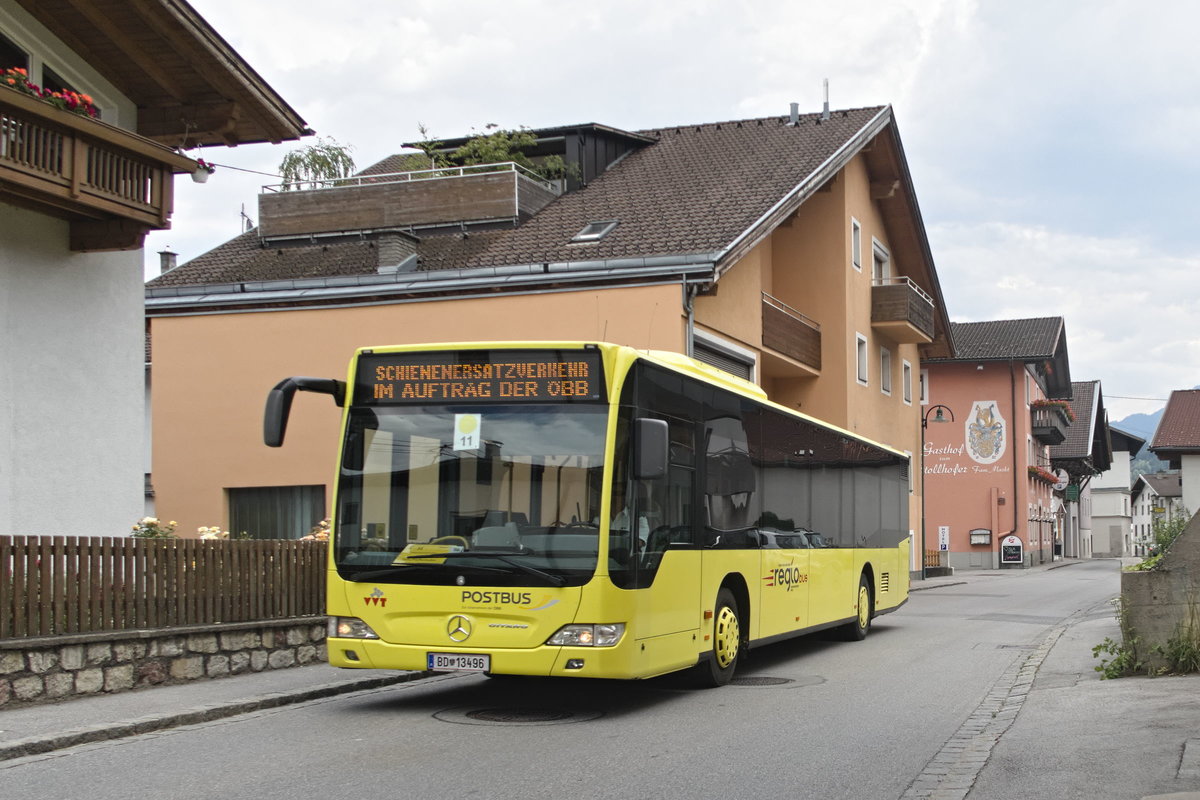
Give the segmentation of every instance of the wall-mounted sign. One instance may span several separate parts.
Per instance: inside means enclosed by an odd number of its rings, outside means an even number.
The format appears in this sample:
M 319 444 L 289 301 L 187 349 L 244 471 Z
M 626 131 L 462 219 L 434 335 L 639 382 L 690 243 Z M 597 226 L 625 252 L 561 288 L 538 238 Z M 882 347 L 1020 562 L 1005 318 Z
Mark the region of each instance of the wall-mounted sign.
M 949 546 L 950 530 L 949 526 L 939 526 L 938 530 L 939 536 L 939 551 L 949 551 Z
M 1006 447 L 1006 423 L 999 410 L 996 401 L 976 401 L 966 419 L 966 439 L 968 452 L 972 459 L 981 464 L 992 464 L 1004 455 Z
M 1020 564 L 1024 562 L 1023 547 L 1023 543 L 1019 537 L 1015 536 L 1006 536 L 1001 543 L 1001 564 Z
M 992 533 L 990 529 L 972 529 L 969 533 L 971 545 L 988 545 L 991 543 Z

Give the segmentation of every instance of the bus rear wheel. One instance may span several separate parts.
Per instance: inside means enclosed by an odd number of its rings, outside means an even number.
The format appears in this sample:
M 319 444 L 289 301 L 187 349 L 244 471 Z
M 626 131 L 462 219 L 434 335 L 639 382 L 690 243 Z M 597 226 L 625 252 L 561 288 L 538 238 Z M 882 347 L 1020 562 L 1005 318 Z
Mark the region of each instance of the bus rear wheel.
M 874 615 L 872 590 L 871 583 L 865 572 L 860 577 L 857 600 L 857 614 L 855 619 L 840 629 L 843 639 L 850 641 L 860 641 L 865 639 L 870 629 L 872 619 Z
M 694 676 L 697 684 L 703 687 L 719 687 L 729 683 L 734 673 L 741 653 L 742 639 L 742 629 L 738 604 L 732 592 L 723 587 L 717 594 L 711 637 L 711 648 L 707 655 L 694 669 Z

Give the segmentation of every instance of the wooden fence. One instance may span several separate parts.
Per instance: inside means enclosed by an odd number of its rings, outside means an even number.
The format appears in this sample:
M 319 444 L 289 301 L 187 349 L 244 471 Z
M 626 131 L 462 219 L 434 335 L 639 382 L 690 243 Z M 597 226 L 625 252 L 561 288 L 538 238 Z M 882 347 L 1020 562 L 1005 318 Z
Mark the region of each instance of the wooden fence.
M 924 558 L 924 567 L 942 567 L 946 566 L 945 561 L 946 552 L 938 550 L 926 550 Z
M 324 577 L 327 542 L 280 540 L 249 541 L 157 540 L 103 537 L 31 536 L 0 536 L 0 639 L 250 621 L 324 614 Z

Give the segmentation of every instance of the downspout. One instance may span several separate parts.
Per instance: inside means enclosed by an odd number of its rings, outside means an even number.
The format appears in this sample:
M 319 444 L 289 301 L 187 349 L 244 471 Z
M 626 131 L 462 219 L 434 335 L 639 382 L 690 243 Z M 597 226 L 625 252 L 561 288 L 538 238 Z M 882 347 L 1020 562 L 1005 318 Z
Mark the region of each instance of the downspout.
M 695 298 L 699 291 L 699 286 L 690 284 L 684 279 L 681 285 L 683 293 L 683 306 L 686 316 L 686 331 L 685 354 L 689 357 L 693 357 L 694 325 L 694 306 Z
M 1017 445 L 1014 435 L 1011 455 L 1012 469 L 1012 494 L 1010 502 L 1012 509 L 1012 528 L 1002 538 L 998 539 L 996 557 L 997 569 L 1001 566 L 1000 559 L 999 541 L 1008 536 L 1017 534 L 1017 516 L 1018 482 Z M 1009 358 L 1011 403 L 1010 408 L 1011 420 L 1014 424 L 1017 417 L 1016 404 L 1016 386 L 1014 361 Z M 1012 428 L 1010 423 L 1010 432 Z

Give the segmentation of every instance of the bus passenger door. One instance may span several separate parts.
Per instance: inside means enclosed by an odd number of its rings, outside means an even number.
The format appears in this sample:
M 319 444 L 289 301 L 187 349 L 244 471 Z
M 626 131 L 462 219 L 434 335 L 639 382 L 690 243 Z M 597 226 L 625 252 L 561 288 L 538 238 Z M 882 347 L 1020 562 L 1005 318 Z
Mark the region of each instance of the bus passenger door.
M 764 638 L 779 635 L 808 626 L 810 550 L 806 549 L 802 533 L 766 531 L 758 532 L 762 542 L 759 590 L 759 636 Z

